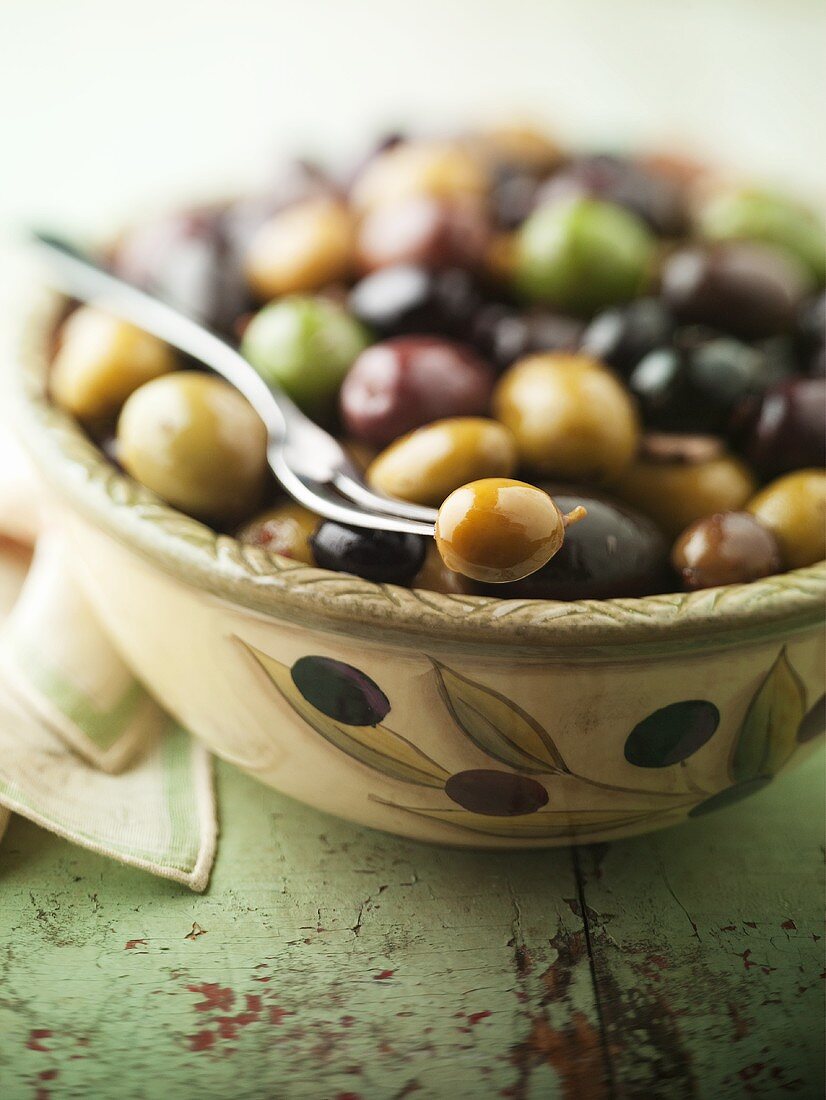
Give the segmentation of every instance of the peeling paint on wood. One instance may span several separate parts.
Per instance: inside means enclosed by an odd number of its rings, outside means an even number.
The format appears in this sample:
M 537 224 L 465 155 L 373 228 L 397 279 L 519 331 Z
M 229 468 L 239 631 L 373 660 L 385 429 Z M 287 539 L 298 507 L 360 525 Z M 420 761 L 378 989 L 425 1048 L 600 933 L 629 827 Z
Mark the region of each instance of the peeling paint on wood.
M 399 1098 L 549 1100 L 822 1095 L 823 964 L 821 902 L 822 759 L 741 805 L 670 832 L 588 849 L 514 855 L 433 849 L 341 824 L 282 798 L 223 766 L 219 771 L 224 834 L 211 890 L 202 897 L 79 850 L 16 818 L 0 851 L 0 1090 L 5 1100 L 108 1096 L 115 1080 L 119 1100 L 161 1095 L 195 1099 L 380 1100 Z

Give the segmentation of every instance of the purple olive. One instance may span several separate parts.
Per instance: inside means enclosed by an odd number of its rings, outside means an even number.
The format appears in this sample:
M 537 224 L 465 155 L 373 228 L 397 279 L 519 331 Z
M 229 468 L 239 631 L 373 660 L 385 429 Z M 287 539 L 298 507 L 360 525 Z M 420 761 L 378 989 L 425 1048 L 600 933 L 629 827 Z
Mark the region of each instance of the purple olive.
M 366 214 L 360 225 L 357 241 L 357 258 L 362 269 L 368 271 L 399 264 L 417 264 L 432 270 L 455 266 L 474 267 L 482 263 L 490 238 L 490 227 L 484 207 L 477 199 L 436 199 L 420 195 L 401 202 L 380 206 Z
M 445 784 L 445 792 L 450 799 L 465 809 L 478 814 L 493 816 L 521 816 L 536 812 L 548 803 L 549 798 L 547 790 L 537 781 L 531 778 L 500 771 L 479 769 L 465 771 L 452 775 Z
M 690 245 L 675 251 L 665 261 L 662 272 L 662 295 L 682 322 L 704 324 L 748 338 L 757 338 L 792 329 L 808 283 L 804 270 L 792 257 L 771 246 L 745 241 L 734 241 L 707 246 Z
M 783 381 L 769 388 L 761 395 L 746 399 L 735 411 L 731 432 L 733 440 L 746 459 L 766 479 L 797 469 L 822 466 L 826 458 L 826 378 L 808 378 L 798 377 Z
M 169 302 L 177 308 L 220 332 L 229 333 L 239 317 L 249 309 L 251 301 L 241 269 L 240 258 L 235 256 L 225 233 L 225 212 L 215 207 L 170 215 L 136 228 L 119 244 L 112 261 L 117 273 L 126 280 Z
M 385 718 L 391 708 L 386 696 L 372 679 L 357 668 L 337 660 L 321 656 L 306 656 L 298 659 L 291 668 L 292 680 L 304 699 L 328 717 L 346 724 L 357 726 L 375 726 Z
M 347 374 L 340 393 L 341 416 L 347 431 L 353 438 L 381 447 L 407 432 L 435 420 L 448 417 L 486 415 L 494 383 L 494 373 L 491 367 L 470 348 L 435 337 L 409 336 L 374 344 L 359 355 Z

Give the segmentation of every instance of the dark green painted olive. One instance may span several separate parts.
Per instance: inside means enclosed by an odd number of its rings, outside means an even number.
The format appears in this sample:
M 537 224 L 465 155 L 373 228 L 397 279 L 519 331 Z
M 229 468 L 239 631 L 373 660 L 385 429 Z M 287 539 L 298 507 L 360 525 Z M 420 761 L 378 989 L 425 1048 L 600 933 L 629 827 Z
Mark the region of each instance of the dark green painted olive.
M 735 804 L 767 786 L 771 781 L 771 777 L 758 777 L 726 788 L 696 805 L 689 812 L 689 817 L 694 818 Z
M 717 707 L 710 701 L 699 699 L 676 702 L 659 709 L 637 724 L 627 738 L 624 752 L 626 760 L 634 766 L 646 768 L 661 768 L 674 765 L 691 756 L 710 740 L 719 723 L 720 715 Z
M 346 724 L 357 726 L 376 726 L 390 711 L 390 703 L 386 696 L 372 679 L 360 670 L 344 662 L 321 656 L 306 656 L 298 659 L 292 667 L 291 674 L 293 682 L 305 700 L 329 717 Z

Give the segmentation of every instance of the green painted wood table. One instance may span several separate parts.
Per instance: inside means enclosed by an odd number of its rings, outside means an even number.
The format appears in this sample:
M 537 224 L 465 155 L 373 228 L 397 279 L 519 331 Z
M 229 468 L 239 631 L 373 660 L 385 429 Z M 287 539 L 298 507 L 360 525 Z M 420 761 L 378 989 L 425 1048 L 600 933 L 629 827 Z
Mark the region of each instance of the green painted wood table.
M 606 846 L 512 855 L 430 848 L 350 826 L 295 804 L 223 765 L 217 774 L 224 832 L 211 889 L 201 897 L 78 849 L 16 818 L 0 849 L 0 1097 L 19 1098 L 332 1098 L 537 1098 L 822 1096 L 824 977 L 822 928 L 823 756 L 819 756 L 751 800 L 671 831 Z

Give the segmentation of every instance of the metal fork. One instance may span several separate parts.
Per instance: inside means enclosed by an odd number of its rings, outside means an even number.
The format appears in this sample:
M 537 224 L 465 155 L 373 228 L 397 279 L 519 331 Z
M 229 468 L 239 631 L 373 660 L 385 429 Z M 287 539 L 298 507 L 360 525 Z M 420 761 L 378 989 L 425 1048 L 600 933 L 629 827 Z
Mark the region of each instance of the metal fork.
M 164 302 L 140 290 L 106 271 L 92 258 L 62 238 L 42 232 L 33 232 L 34 243 L 48 261 L 49 282 L 61 292 L 110 312 L 201 362 L 235 387 L 250 403 L 268 428 L 268 462 L 280 484 L 293 499 L 324 518 L 363 528 L 433 536 L 437 510 L 382 496 L 369 488 L 337 440 L 307 417 L 282 390 L 266 383 L 244 357 L 224 339 Z

